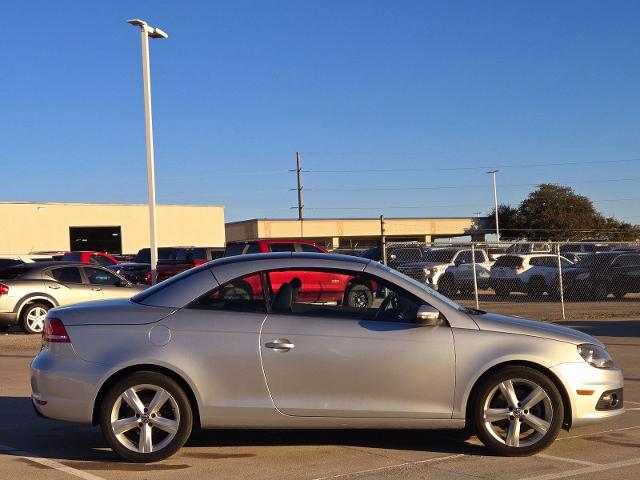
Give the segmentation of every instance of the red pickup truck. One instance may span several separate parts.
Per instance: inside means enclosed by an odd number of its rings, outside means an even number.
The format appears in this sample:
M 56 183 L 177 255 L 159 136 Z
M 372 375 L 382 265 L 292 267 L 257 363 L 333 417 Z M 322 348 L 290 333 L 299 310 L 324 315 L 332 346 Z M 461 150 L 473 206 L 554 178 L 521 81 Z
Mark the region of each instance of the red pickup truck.
M 114 257 L 105 252 L 91 251 L 74 251 L 64 253 L 61 259 L 63 261 L 67 261 L 81 263 L 92 263 L 107 267 L 121 263 Z
M 298 298 L 302 301 L 323 303 L 330 302 L 336 302 L 346 304 L 352 307 L 369 307 L 373 302 L 373 294 L 377 286 L 360 278 L 342 274 L 313 271 L 294 271 L 278 272 L 270 272 L 270 280 L 274 295 L 283 283 L 289 283 L 296 278 L 300 285 Z M 224 257 L 255 253 L 286 252 L 329 253 L 326 249 L 312 242 L 300 240 L 256 240 L 252 241 L 239 241 L 227 243 Z M 258 277 L 249 277 L 251 282 L 255 281 L 256 285 L 250 285 L 252 292 L 257 291 L 261 288 Z

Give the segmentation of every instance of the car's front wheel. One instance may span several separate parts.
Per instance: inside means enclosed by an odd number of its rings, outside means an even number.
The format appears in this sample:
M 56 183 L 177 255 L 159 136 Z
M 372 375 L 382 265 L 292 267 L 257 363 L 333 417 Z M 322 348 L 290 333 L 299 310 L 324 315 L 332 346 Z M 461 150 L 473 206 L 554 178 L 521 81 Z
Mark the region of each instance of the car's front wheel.
M 159 461 L 171 456 L 183 446 L 191 433 L 193 417 L 189 400 L 181 387 L 173 380 L 164 375 L 154 372 L 137 372 L 120 381 L 111 388 L 101 403 L 100 410 L 100 423 L 102 431 L 110 447 L 118 454 L 129 461 L 143 463 Z
M 531 455 L 545 448 L 555 440 L 563 424 L 564 407 L 561 395 L 554 383 L 543 373 L 528 367 L 515 366 L 505 368 L 495 373 L 483 383 L 475 394 L 472 407 L 473 423 L 477 435 L 487 448 L 501 455 L 514 456 Z

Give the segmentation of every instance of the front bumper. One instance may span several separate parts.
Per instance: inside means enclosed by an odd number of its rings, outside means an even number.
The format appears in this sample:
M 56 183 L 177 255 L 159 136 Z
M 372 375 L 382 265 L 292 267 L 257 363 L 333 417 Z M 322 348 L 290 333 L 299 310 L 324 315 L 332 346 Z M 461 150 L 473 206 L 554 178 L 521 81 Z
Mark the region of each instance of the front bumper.
M 88 424 L 92 424 L 94 403 L 102 380 L 108 372 L 109 367 L 102 364 L 84 361 L 76 355 L 71 344 L 52 344 L 48 347 L 43 349 L 34 359 L 31 364 L 31 377 L 32 399 L 33 406 L 40 415 L 53 419 Z
M 571 406 L 572 417 L 570 423 L 572 427 L 576 427 L 605 420 L 625 413 L 622 406 L 623 382 L 623 375 L 621 370 L 616 368 L 610 369 L 598 369 L 584 362 L 558 364 L 550 369 L 563 383 L 566 389 Z M 608 406 L 603 409 L 601 401 L 603 394 L 612 392 L 614 390 L 619 402 L 612 406 Z

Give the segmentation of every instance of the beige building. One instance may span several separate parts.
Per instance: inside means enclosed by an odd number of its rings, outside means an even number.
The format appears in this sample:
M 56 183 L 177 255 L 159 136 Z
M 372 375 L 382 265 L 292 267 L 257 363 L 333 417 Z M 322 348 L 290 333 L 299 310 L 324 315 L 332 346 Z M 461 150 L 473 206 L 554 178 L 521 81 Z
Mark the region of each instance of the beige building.
M 374 246 L 379 243 L 381 236 L 381 222 L 379 218 L 362 218 L 358 219 L 306 219 L 302 221 L 295 219 L 256 219 L 226 223 L 226 241 L 258 239 L 281 239 L 304 238 L 325 246 L 329 249 Z M 485 218 L 384 218 L 384 228 L 387 241 L 408 241 L 413 240 L 430 242 L 440 238 L 451 238 L 465 236 L 481 237 L 479 231 L 483 231 Z
M 66 203 L 34 203 L 0 202 L 0 253 L 26 253 L 40 251 L 93 250 L 107 251 L 111 253 L 136 253 L 140 248 L 149 247 L 149 220 L 147 204 L 88 204 Z M 224 210 L 222 206 L 176 205 L 157 205 L 157 230 L 159 246 L 200 246 L 213 247 L 225 245 Z

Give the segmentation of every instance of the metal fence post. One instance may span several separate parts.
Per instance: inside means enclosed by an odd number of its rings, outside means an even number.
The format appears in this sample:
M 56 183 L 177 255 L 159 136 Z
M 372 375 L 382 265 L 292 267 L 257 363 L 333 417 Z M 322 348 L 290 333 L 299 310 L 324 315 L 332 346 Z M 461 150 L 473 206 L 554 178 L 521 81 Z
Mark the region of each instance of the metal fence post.
M 385 228 L 384 215 L 380 215 L 381 238 L 381 258 L 383 265 L 387 266 L 387 258 L 386 243 Z
M 563 286 L 562 269 L 562 265 L 560 251 L 560 243 L 557 243 L 556 246 L 557 253 L 558 269 L 558 285 L 560 297 L 562 315 L 562 319 L 565 320 L 566 318 L 565 312 L 564 295 Z
M 476 309 L 479 309 L 479 304 L 478 289 L 477 280 L 476 261 L 475 248 L 475 244 L 472 240 L 471 244 L 472 262 L 472 268 L 474 292 L 476 305 Z

